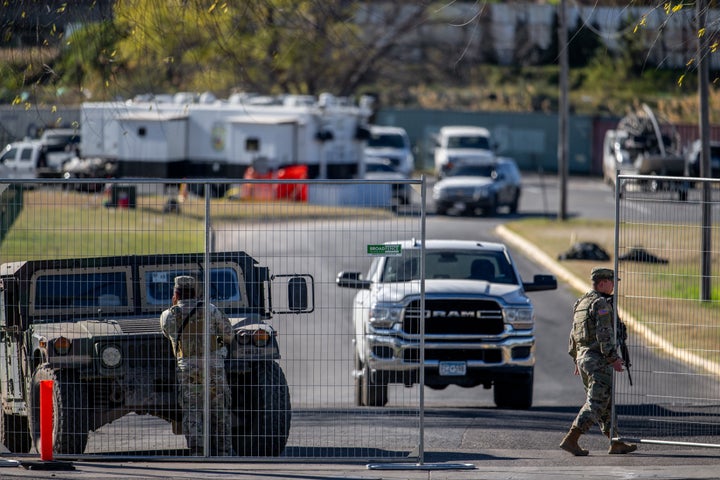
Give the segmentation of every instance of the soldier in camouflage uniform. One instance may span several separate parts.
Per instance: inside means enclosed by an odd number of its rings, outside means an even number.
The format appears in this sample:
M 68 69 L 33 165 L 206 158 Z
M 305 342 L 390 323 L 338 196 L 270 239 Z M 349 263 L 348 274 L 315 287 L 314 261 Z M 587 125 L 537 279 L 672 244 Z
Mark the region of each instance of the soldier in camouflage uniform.
M 614 273 L 612 269 L 596 267 L 591 271 L 592 289 L 577 300 L 574 306 L 573 322 L 568 351 L 575 364 L 575 375 L 581 375 L 586 394 L 586 399 L 571 428 L 560 444 L 561 448 L 576 456 L 588 455 L 588 450 L 582 449 L 578 444 L 579 437 L 590 429 L 594 423 L 598 424 L 605 435 L 611 440 L 611 411 L 613 376 L 613 371 L 623 372 L 623 362 L 617 352 L 613 326 L 614 314 L 611 300 L 614 288 Z M 611 441 L 608 454 L 625 454 L 636 450 L 636 445 L 628 444 L 618 441 Z
M 172 300 L 173 306 L 162 313 L 160 322 L 163 333 L 171 341 L 176 358 L 178 380 L 180 384 L 180 400 L 183 410 L 182 426 L 192 455 L 203 455 L 203 442 L 204 372 L 203 355 L 205 323 L 205 308 L 202 301 L 197 299 L 195 278 L 190 276 L 177 276 L 175 280 Z M 230 401 L 230 393 L 225 374 L 224 359 L 227 354 L 227 346 L 233 341 L 232 328 L 227 315 L 210 303 L 209 308 L 211 322 L 209 328 L 211 339 L 208 360 L 210 364 L 210 424 L 212 431 L 211 443 L 218 455 L 234 456 L 230 435 L 231 429 L 226 412 L 226 408 Z

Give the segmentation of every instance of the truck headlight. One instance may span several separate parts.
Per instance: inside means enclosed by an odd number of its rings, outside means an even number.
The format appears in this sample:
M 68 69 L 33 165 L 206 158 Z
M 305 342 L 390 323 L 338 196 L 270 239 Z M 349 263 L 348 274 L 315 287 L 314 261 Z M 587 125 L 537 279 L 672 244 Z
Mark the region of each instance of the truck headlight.
M 54 353 L 58 355 L 67 355 L 69 352 L 72 344 L 71 340 L 65 337 L 61 336 L 53 341 L 52 346 L 53 344 Z
M 108 368 L 114 368 L 120 365 L 122 359 L 122 355 L 120 349 L 115 345 L 110 345 L 103 347 L 100 353 L 102 365 Z
M 396 323 L 400 321 L 402 307 L 390 305 L 377 305 L 370 309 L 369 318 L 369 323 L 376 328 L 391 328 Z
M 503 308 L 504 321 L 512 325 L 516 329 L 532 329 L 534 325 L 534 312 L 532 308 Z

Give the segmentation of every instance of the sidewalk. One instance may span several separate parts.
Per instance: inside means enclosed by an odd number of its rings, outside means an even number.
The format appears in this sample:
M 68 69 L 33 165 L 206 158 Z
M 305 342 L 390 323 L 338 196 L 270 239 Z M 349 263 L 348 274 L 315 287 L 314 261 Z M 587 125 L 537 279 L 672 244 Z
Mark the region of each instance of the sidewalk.
M 677 451 L 638 453 L 625 456 L 609 456 L 603 452 L 592 452 L 589 457 L 573 457 L 558 449 L 527 451 L 505 450 L 485 450 L 476 453 L 462 452 L 453 453 L 448 461 L 428 462 L 421 465 L 409 463 L 375 464 L 338 462 L 310 463 L 295 461 L 254 462 L 250 461 L 217 463 L 213 460 L 188 462 L 162 461 L 111 462 L 107 461 L 57 462 L 74 468 L 74 470 L 41 470 L 27 469 L 9 462 L 0 469 L 0 478 L 111 479 L 128 479 L 137 480 L 165 478 L 182 479 L 295 479 L 300 480 L 323 479 L 433 479 L 437 480 L 494 479 L 521 480 L 525 479 L 546 480 L 563 478 L 574 479 L 717 479 L 720 473 L 715 456 L 694 454 L 678 455 Z M 29 463 L 43 463 L 38 460 L 22 459 Z

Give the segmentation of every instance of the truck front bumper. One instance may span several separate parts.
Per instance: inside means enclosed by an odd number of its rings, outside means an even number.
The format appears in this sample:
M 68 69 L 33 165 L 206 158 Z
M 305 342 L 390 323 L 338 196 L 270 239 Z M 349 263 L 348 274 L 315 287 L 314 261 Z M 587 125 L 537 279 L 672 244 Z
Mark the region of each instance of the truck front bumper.
M 471 340 L 459 342 L 425 341 L 424 368 L 438 370 L 442 362 L 464 362 L 468 370 L 504 367 L 533 367 L 535 362 L 535 341 L 533 336 L 509 337 L 498 341 Z M 397 337 L 374 335 L 367 335 L 363 346 L 364 360 L 371 370 L 402 371 L 418 370 L 420 366 L 420 346 L 418 342 L 405 340 Z

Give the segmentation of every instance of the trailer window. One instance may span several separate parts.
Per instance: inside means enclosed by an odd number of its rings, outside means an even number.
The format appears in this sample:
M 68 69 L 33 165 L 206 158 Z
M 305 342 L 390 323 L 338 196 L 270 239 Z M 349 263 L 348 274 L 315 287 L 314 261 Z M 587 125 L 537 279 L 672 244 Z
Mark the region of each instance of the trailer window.
M 260 151 L 260 142 L 259 138 L 251 137 L 246 139 L 246 148 L 245 146 L 246 151 L 251 152 L 256 152 Z

